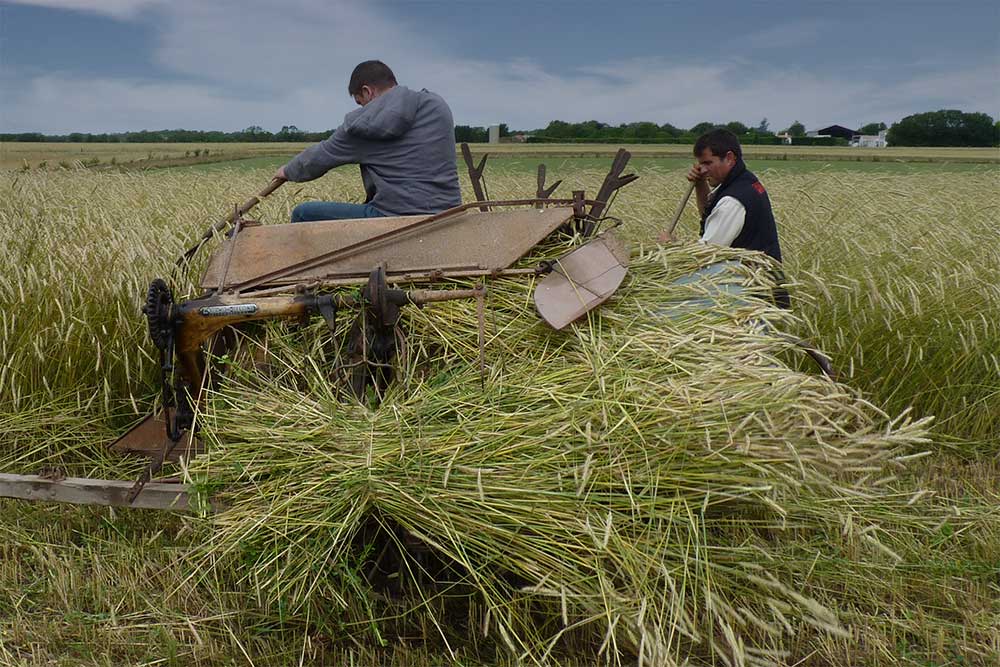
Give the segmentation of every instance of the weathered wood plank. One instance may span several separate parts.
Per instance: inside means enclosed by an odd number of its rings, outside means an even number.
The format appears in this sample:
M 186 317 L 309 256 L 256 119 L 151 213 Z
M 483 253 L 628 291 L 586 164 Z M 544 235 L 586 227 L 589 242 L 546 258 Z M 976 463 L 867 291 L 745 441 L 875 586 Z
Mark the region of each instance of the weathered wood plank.
M 60 480 L 54 480 L 36 475 L 27 475 L 0 473 L 0 496 L 35 501 L 46 501 L 113 506 L 185 511 L 190 509 L 187 487 L 183 484 L 156 482 L 148 482 L 132 504 L 128 502 L 127 496 L 134 483 L 130 481 L 67 477 Z

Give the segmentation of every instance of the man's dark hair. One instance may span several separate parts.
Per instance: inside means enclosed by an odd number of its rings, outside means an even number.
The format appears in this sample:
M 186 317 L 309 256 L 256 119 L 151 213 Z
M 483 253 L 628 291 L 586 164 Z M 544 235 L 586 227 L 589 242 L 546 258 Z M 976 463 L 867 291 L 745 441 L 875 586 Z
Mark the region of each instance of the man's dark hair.
M 349 80 L 348 93 L 353 96 L 359 94 L 363 86 L 367 85 L 381 90 L 398 84 L 391 69 L 384 63 L 378 60 L 370 60 L 358 64 L 353 71 Z
M 742 159 L 742 153 L 739 141 L 735 134 L 724 128 L 716 128 L 701 135 L 697 140 L 694 146 L 694 156 L 698 158 L 707 147 L 712 154 L 720 158 L 724 158 L 728 151 L 732 151 L 737 160 Z

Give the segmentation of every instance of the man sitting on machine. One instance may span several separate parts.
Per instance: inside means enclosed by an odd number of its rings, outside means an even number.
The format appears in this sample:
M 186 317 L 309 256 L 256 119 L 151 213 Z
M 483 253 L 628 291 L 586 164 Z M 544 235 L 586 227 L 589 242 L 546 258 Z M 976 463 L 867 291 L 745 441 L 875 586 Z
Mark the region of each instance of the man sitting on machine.
M 440 96 L 425 89 L 417 91 L 398 85 L 391 69 L 379 60 L 360 62 L 350 77 L 348 91 L 360 108 L 347 114 L 342 125 L 326 140 L 306 149 L 277 171 L 274 180 L 301 182 L 314 180 L 335 167 L 347 164 L 359 164 L 366 196 L 364 204 L 338 202 L 307 202 L 299 205 L 292 211 L 291 222 L 437 213 L 461 204 L 461 192 L 457 174 L 453 116 L 447 104 Z

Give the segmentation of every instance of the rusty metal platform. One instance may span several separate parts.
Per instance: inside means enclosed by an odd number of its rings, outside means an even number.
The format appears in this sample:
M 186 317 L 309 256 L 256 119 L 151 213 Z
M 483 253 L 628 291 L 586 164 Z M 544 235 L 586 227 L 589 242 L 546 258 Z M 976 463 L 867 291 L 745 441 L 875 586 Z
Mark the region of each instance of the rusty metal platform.
M 376 243 L 348 256 L 263 283 L 259 287 L 285 285 L 316 280 L 367 276 L 374 266 L 382 264 L 389 275 L 436 270 L 444 271 L 451 275 L 481 275 L 482 271 L 509 267 L 557 228 L 571 220 L 574 212 L 568 207 L 495 211 L 469 210 L 391 237 L 391 242 Z M 248 226 L 237 235 L 223 289 L 251 281 L 279 270 L 413 224 L 427 216 L 391 217 Z M 214 257 L 200 282 L 205 289 L 217 289 L 234 239 L 228 239 Z

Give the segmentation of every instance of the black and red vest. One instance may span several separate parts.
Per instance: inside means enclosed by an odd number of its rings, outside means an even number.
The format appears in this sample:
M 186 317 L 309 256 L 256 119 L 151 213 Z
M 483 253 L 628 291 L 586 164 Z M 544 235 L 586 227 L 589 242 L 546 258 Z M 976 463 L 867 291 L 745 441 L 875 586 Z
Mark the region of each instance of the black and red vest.
M 746 212 L 744 224 L 740 233 L 732 243 L 732 247 L 761 251 L 780 262 L 781 254 L 775 221 L 768 195 L 764 187 L 753 173 L 747 170 L 744 162 L 739 159 L 725 180 L 711 195 L 701 220 L 701 234 L 704 235 L 706 221 L 718 201 L 725 196 L 733 197 L 742 204 Z

